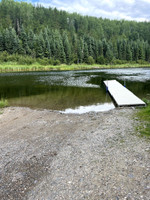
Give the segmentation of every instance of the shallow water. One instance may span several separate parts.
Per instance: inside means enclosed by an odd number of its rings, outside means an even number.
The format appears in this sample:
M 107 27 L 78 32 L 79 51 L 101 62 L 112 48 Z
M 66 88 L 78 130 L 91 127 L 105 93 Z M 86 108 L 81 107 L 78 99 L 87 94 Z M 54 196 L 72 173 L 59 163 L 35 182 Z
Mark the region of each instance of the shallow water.
M 135 94 L 141 98 L 146 98 L 150 99 L 150 68 L 135 68 L 133 69 L 107 69 L 71 71 L 41 72 L 32 72 L 10 73 L 6 73 L 0 74 L 0 97 L 8 99 L 10 105 L 15 106 L 25 106 L 33 108 L 38 108 L 55 110 L 59 110 L 67 112 L 78 113 L 82 113 L 92 111 L 104 111 L 115 108 L 109 96 L 106 91 L 103 81 L 108 80 L 116 79 L 123 84 Z

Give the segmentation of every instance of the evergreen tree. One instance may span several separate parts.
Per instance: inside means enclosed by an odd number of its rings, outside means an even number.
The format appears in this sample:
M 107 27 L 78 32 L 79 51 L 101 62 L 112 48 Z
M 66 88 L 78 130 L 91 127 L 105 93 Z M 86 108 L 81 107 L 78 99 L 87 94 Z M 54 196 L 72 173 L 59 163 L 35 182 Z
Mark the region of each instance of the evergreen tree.
M 64 32 L 63 35 L 63 42 L 64 50 L 66 57 L 66 63 L 69 64 L 71 60 L 71 49 L 67 34 Z
M 111 46 L 107 46 L 106 57 L 107 63 L 110 63 L 112 61 L 113 57 L 113 53 L 110 47 Z
M 44 54 L 44 48 L 43 50 L 44 45 L 44 41 L 42 35 L 38 35 L 40 36 L 36 36 L 34 40 L 35 40 L 34 46 L 37 59 L 38 58 L 43 58 Z
M 4 36 L 4 50 L 5 50 L 9 53 L 11 54 L 12 52 L 12 47 L 10 37 L 11 39 L 9 29 L 5 29 Z
M 127 44 L 126 51 L 126 59 L 127 61 L 131 61 L 132 59 L 132 52 L 129 44 Z
M 44 57 L 50 58 L 51 56 L 51 52 L 50 43 L 47 37 L 45 40 L 45 44 Z
M 80 40 L 78 42 L 78 49 L 77 53 L 78 57 L 77 63 L 82 63 L 83 61 L 83 45 L 84 43 L 82 38 L 80 38 Z
M 22 26 L 20 30 L 20 33 L 19 38 L 22 42 L 22 46 L 24 53 L 25 54 L 29 54 L 30 52 L 30 51 L 27 40 L 28 39 L 27 35 L 23 26 Z
M 106 61 L 105 60 L 104 56 L 102 55 L 98 57 L 97 62 L 99 64 L 105 64 Z
M 118 59 L 123 60 L 123 56 L 124 58 L 123 54 L 124 52 L 123 45 L 122 41 L 118 41 L 117 44 L 118 49 L 117 47 L 118 51 Z
M 127 48 L 126 50 L 127 46 L 127 43 L 125 39 L 122 41 L 122 59 L 125 60 L 126 60 L 126 56 Z
M 146 61 L 150 61 L 150 47 L 147 41 L 145 44 L 145 59 Z
M 118 52 L 117 43 L 116 42 L 114 43 L 112 49 L 113 47 L 113 52 L 114 58 L 118 59 Z
M 76 63 L 77 63 L 78 57 L 78 39 L 76 34 L 74 33 L 72 36 L 72 41 L 71 39 L 72 47 L 71 45 L 72 57 L 72 61 Z
M 0 31 L 0 52 L 4 51 L 4 38 L 2 33 Z
M 138 59 L 143 60 L 145 60 L 145 55 L 144 48 L 143 41 L 138 41 L 138 50 L 139 52 Z
M 33 50 L 34 46 L 33 42 L 34 40 L 34 34 L 32 30 L 30 29 L 27 36 L 27 44 L 30 49 Z
M 103 45 L 102 41 L 98 40 L 98 55 L 103 56 Z
M 55 8 L 46 8 L 42 6 L 33 6 L 32 4 L 24 2 L 20 2 L 13 0 L 0 0 L 0 52 L 6 51 L 6 53 L 11 54 L 17 53 L 24 55 L 28 55 L 39 58 L 51 58 L 59 61 L 58 62 L 69 64 L 73 62 L 77 63 L 88 62 L 88 58 L 91 56 L 96 63 L 112 62 L 113 58 L 121 60 L 134 61 L 145 60 L 150 62 L 150 39 L 149 34 L 150 26 L 150 22 L 140 22 L 121 20 L 112 20 L 93 17 L 86 16 L 82 16 L 76 13 L 71 14 L 64 11 L 60 11 Z
M 137 43 L 134 43 L 134 59 L 136 62 L 139 58 L 139 49 Z
M 88 51 L 88 46 L 86 42 L 84 40 L 84 45 L 83 58 L 83 62 L 87 63 L 88 61 L 89 54 Z
M 108 48 L 108 45 L 106 39 L 104 39 L 102 40 L 103 48 L 103 53 L 104 57 L 106 57 L 106 53 Z

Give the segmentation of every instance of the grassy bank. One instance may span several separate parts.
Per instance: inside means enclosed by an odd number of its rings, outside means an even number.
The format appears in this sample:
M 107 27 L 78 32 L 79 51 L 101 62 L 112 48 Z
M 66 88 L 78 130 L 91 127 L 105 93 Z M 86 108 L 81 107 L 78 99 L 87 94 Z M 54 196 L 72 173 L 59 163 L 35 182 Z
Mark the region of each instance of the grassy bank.
M 3 99 L 1 99 L 0 102 L 0 108 L 3 108 L 8 106 L 8 101 Z
M 141 124 L 138 128 L 140 132 L 141 136 L 146 136 L 150 138 L 150 100 L 148 100 L 146 101 L 147 105 L 146 107 L 141 109 L 137 114 L 138 118 L 140 119 L 142 123 L 141 122 L 142 126 Z
M 38 63 L 29 64 L 31 65 L 25 64 L 20 64 L 13 62 L 3 62 L 5 63 L 0 63 L 0 72 L 11 72 L 28 71 L 43 71 L 60 70 L 74 70 L 87 69 L 91 69 L 100 68 L 98 69 L 107 68 L 105 69 L 114 68 L 119 68 L 142 67 L 150 67 L 150 64 L 139 64 L 137 63 L 133 64 L 131 63 L 111 65 L 111 64 L 106 65 L 92 64 L 94 65 L 82 64 L 77 64 L 67 65 L 63 64 L 54 66 L 55 65 L 42 65 L 37 62 Z

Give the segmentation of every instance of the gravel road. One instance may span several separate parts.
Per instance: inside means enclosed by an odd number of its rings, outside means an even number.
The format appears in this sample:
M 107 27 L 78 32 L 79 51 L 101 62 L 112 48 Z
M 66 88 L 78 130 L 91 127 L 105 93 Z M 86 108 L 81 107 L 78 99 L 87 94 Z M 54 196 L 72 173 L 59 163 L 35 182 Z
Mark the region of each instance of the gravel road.
M 115 109 L 107 112 L 89 113 L 80 115 L 76 114 L 62 114 L 58 112 L 46 110 L 32 110 L 28 108 L 9 107 L 4 109 L 3 114 L 0 114 L 0 200 L 20 200 L 24 199 L 31 200 L 126 200 L 150 200 L 150 142 L 143 138 L 138 137 L 136 133 L 135 128 L 139 122 L 135 119 L 134 114 L 136 110 L 131 108 L 121 109 Z

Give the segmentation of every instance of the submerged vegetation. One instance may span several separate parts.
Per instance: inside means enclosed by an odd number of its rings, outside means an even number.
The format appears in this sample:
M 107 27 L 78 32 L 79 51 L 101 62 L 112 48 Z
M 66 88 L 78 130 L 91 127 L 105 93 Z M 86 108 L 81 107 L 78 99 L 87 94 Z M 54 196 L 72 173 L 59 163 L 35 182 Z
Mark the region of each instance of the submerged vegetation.
M 23 2 L 17 2 L 13 0 L 2 0 L 0 3 L 0 62 L 1 66 L 11 62 L 13 66 L 19 65 L 50 66 L 57 66 L 58 70 L 60 64 L 64 64 L 69 67 L 73 64 L 77 64 L 77 66 L 84 64 L 92 65 L 96 63 L 98 65 L 128 65 L 128 63 L 132 65 L 140 64 L 147 66 L 150 61 L 150 37 L 149 32 L 150 26 L 150 22 L 139 22 L 120 20 L 112 20 L 86 16 L 82 16 L 76 13 L 71 14 L 64 11 L 59 11 L 55 8 L 48 8 L 38 5 L 34 6 L 31 4 Z
M 150 137 L 150 100 L 147 100 L 145 101 L 147 105 L 146 107 L 141 109 L 137 114 L 137 115 L 139 118 L 143 123 L 142 124 L 144 125 L 140 125 L 139 130 L 141 134 L 141 136 L 146 136 Z

